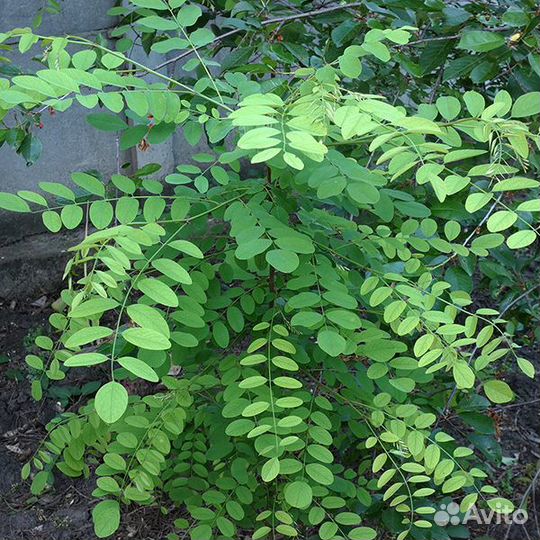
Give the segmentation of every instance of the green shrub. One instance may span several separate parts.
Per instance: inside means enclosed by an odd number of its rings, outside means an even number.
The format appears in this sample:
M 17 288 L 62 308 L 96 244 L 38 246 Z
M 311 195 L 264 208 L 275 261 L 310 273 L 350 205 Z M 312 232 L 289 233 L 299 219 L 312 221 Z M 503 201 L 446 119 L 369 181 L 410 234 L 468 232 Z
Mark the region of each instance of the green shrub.
M 283 22 L 260 18 L 265 41 L 237 48 L 224 60 L 221 73 L 210 48 L 218 41 L 208 27 L 208 12 L 185 0 L 135 0 L 111 14 L 125 17 L 114 48 L 79 37 L 49 38 L 15 29 L 2 38 L 16 41 L 22 53 L 38 45 L 44 46 L 46 68 L 0 81 L 0 107 L 6 116 L 14 108 L 31 118 L 48 107 L 62 112 L 77 102 L 99 112 L 90 112 L 88 122 L 97 129 L 118 133 L 120 148 L 160 143 L 179 130 L 195 146 L 204 134 L 210 149 L 158 181 L 159 164 L 105 178 L 92 171 L 73 172 L 73 189 L 59 183 L 41 182 L 45 196 L 27 191 L 0 194 L 0 207 L 17 212 L 39 211 L 50 232 L 85 227 L 84 239 L 72 248 L 61 298 L 64 309 L 49 318 L 56 338 L 37 337 L 36 344 L 43 352 L 26 359 L 35 374 L 32 392 L 39 400 L 52 381 L 62 381 L 70 369 L 90 368 L 103 383 L 92 400 L 77 413 L 62 413 L 48 427 L 48 438 L 23 470 L 23 478 L 33 475 L 32 492 L 39 495 L 53 481 L 53 471 L 97 479 L 93 512 L 96 536 L 113 535 L 120 523 L 120 505 L 158 505 L 162 494 L 187 510 L 175 524 L 194 540 L 238 537 L 237 530 L 251 531 L 253 539 L 318 535 L 322 539 L 368 540 L 387 528 L 397 538 L 445 538 L 447 533 L 433 521 L 436 505 L 445 497 L 458 499 L 463 513 L 476 503 L 511 512 L 512 502 L 498 496 L 480 456 L 486 449 L 445 432 L 440 420 L 452 406 L 466 425 L 494 433 L 486 412 L 491 403 L 506 403 L 514 397 L 508 384 L 496 378 L 495 371 L 504 358 L 534 377 L 532 363 L 521 357 L 497 309 L 475 307 L 466 280 L 479 260 L 490 261 L 497 249 L 528 249 L 538 239 L 533 216 L 540 208 L 535 196 L 539 183 L 528 175 L 540 139 L 527 122 L 540 112 L 539 92 L 512 97 L 505 89 L 490 97 L 474 90 L 442 92 L 435 75 L 411 85 L 411 97 L 434 91 L 432 102 L 401 104 L 360 88 L 366 70 L 388 82 L 405 63 L 403 52 L 416 28 L 394 23 L 354 34 L 358 24 L 342 6 L 329 13 L 343 21 L 333 29 L 334 43 L 325 45 L 324 33 L 315 33 L 305 13 L 292 21 L 308 36 L 312 31 L 311 49 L 278 39 Z M 198 75 L 191 81 L 164 74 L 130 58 L 131 28 L 142 34 L 144 48 L 163 54 L 178 49 L 194 53 L 186 68 Z M 501 33 L 464 31 L 457 49 L 487 54 L 503 45 Z M 245 2 L 224 5 L 238 33 L 255 26 L 257 10 Z M 351 37 L 335 43 L 335 31 L 354 21 Z

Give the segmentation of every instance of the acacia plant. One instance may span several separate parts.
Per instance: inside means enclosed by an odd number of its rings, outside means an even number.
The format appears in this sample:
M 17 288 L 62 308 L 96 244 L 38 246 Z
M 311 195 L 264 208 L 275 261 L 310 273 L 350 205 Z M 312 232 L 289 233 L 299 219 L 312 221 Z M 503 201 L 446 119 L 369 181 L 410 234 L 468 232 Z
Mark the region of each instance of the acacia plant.
M 528 163 L 540 143 L 528 120 L 540 112 L 540 92 L 525 93 L 514 100 L 508 91 L 443 94 L 421 102 L 411 99 L 401 104 L 357 87 L 362 73 L 391 71 L 404 46 L 417 37 L 415 27 L 393 22 L 362 27 L 335 55 L 327 50 L 318 15 L 338 15 L 344 25 L 357 3 L 272 18 L 246 2 L 226 2 L 221 14 L 235 36 L 259 27 L 267 36 L 264 47 L 235 50 L 221 62 L 212 52 L 222 39 L 211 32 L 207 10 L 184 0 L 132 0 L 129 7 L 115 8 L 112 14 L 123 18 L 114 43 L 74 36 L 46 37 L 25 28 L 1 35 L 5 43 L 17 43 L 21 53 L 41 46 L 43 69 L 0 79 L 0 109 L 6 123 L 14 111 L 27 122 L 48 108 L 61 112 L 77 103 L 92 110 L 87 121 L 97 129 L 118 133 L 121 148 L 160 143 L 179 130 L 192 145 L 205 136 L 209 149 L 187 160 L 159 181 L 159 165 L 126 168 L 106 179 L 94 171 L 74 171 L 72 185 L 41 182 L 43 194 L 27 191 L 0 194 L 0 207 L 16 212 L 39 212 L 51 233 L 84 227 L 84 238 L 71 248 L 60 309 L 49 318 L 54 336 L 35 339 L 41 354 L 27 356 L 36 400 L 71 371 L 86 369 L 101 385 L 93 398 L 78 411 L 64 412 L 48 425 L 48 437 L 22 472 L 36 495 L 52 484 L 57 471 L 71 477 L 96 475 L 94 522 L 97 537 L 114 535 L 126 505 L 159 505 L 164 495 L 186 511 L 170 538 L 233 539 L 246 530 L 253 539 L 294 537 L 369 540 L 388 532 L 394 538 L 450 538 L 451 532 L 432 521 L 438 504 L 451 496 L 464 512 L 477 503 L 508 514 L 513 503 L 499 496 L 476 447 L 445 429 L 444 416 L 450 408 L 479 422 L 491 404 L 510 402 L 513 390 L 495 375 L 502 360 L 534 378 L 534 366 L 519 353 L 497 308 L 478 308 L 451 272 L 458 264 L 489 259 L 501 245 L 513 250 L 529 249 L 538 236 L 533 217 L 540 209 Z M 129 54 L 137 40 L 152 52 L 190 57 L 183 76 L 148 67 Z M 278 39 L 289 22 L 313 35 L 311 48 L 303 52 Z M 488 51 L 501 34 L 482 31 L 473 38 Z M 419 80 L 414 99 L 424 94 Z

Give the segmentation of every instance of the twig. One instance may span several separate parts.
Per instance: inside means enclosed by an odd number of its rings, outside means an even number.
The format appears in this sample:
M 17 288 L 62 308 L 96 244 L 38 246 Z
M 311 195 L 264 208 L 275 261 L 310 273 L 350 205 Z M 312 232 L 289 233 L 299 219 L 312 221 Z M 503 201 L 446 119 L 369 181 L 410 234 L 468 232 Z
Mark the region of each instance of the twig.
M 477 233 L 477 229 L 481 227 L 489 218 L 499 203 L 502 199 L 502 193 L 498 195 L 498 196 L 480 222 L 476 225 L 471 233 L 462 244 L 465 248 L 468 243 Z
M 275 24 L 282 24 L 299 19 L 315 17 L 341 10 L 363 6 L 364 2 L 353 2 L 353 3 L 323 8 L 296 14 L 268 19 L 261 22 L 262 27 Z M 195 47 L 160 64 L 155 67 L 154 71 L 158 70 L 170 64 L 176 63 L 178 61 L 189 56 L 201 48 L 248 30 L 238 28 L 215 37 L 210 44 L 207 44 L 203 46 Z
M 518 509 L 522 509 L 529 495 L 529 494 L 534 487 L 537 481 L 540 476 L 540 468 L 539 468 L 536 473 L 530 484 L 524 494 L 520 503 L 518 507 Z M 513 521 L 511 521 L 508 527 L 505 535 L 504 540 L 507 540 L 509 536 L 510 530 L 513 524 Z
M 494 407 L 494 408 L 498 410 L 518 407 L 531 405 L 540 402 L 540 398 L 538 398 L 532 400 L 513 404 L 505 405 L 501 405 Z
M 453 35 L 445 36 L 441 36 L 426 38 L 419 39 L 405 44 L 402 46 L 409 46 L 439 41 L 444 41 L 458 39 L 461 37 L 461 34 L 455 34 Z M 510 29 L 507 27 L 502 27 L 498 28 L 494 28 L 488 30 L 494 32 L 504 32 Z
M 457 39 L 461 37 L 460 33 L 455 35 L 445 36 L 441 36 L 429 38 L 425 38 L 406 43 L 402 46 L 411 46 L 426 43 L 440 41 L 444 41 Z
M 527 296 L 532 292 L 537 289 L 540 288 L 540 284 L 537 284 L 520 295 L 504 308 L 500 315 L 501 316 L 508 311 L 517 303 Z
M 440 67 L 437 79 L 434 85 L 432 90 L 428 101 L 430 105 L 432 104 L 436 96 L 438 90 L 442 82 L 443 77 L 444 73 L 445 65 L 444 62 Z

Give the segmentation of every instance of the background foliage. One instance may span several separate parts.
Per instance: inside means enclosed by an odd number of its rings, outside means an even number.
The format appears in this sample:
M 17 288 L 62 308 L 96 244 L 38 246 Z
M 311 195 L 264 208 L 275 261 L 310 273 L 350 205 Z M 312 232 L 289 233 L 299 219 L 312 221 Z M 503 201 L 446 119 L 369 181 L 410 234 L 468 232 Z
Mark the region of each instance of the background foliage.
M 221 2 L 198 4 L 181 0 L 135 0 L 110 12 L 120 20 L 111 38 L 93 42 L 79 36 L 46 37 L 27 27 L 0 36 L 5 47 L 33 53 L 44 64 L 33 74 L 6 62 L 0 82 L 1 137 L 30 163 L 38 160 L 40 143 L 34 132 L 47 108 L 61 112 L 77 103 L 90 110 L 87 120 L 94 128 L 119 134 L 121 149 L 160 144 L 179 128 L 192 146 L 205 137 L 210 148 L 159 181 L 159 163 L 135 170 L 128 164 L 109 180 L 95 171 L 72 172 L 73 189 L 58 183 L 41 182 L 43 194 L 26 191 L 0 195 L 0 206 L 15 212 L 39 211 L 50 232 L 85 227 L 85 239 L 72 249 L 60 311 L 50 318 L 55 338 L 37 337 L 40 355 L 28 355 L 36 400 L 72 369 L 89 367 L 102 383 L 93 400 L 76 413 L 63 413 L 49 425 L 49 437 L 22 471 L 37 495 L 52 483 L 55 469 L 71 477 L 98 475 L 93 515 L 97 537 L 110 536 L 119 526 L 121 505 L 157 505 L 162 492 L 187 511 L 175 525 L 195 540 L 238 537 L 238 530 L 251 531 L 253 538 L 306 536 L 368 540 L 387 530 L 395 538 L 449 538 L 464 531 L 436 526 L 432 519 L 439 501 L 459 499 L 462 513 L 476 503 L 507 514 L 513 503 L 497 495 L 482 459 L 492 455 L 495 428 L 488 414 L 490 404 L 510 402 L 513 390 L 497 374 L 502 361 L 534 378 L 534 368 L 510 338 L 527 330 L 538 313 L 514 276 L 525 275 L 537 249 L 539 92 L 538 15 L 532 2 L 352 2 L 341 4 L 301 2 Z M 443 421 L 451 408 L 474 433 L 455 438 Z M 164 56 L 153 68 L 133 59 L 134 47 Z M 474 294 L 479 286 L 495 293 L 500 303 L 481 306 Z M 147 381 L 134 392 L 133 380 Z

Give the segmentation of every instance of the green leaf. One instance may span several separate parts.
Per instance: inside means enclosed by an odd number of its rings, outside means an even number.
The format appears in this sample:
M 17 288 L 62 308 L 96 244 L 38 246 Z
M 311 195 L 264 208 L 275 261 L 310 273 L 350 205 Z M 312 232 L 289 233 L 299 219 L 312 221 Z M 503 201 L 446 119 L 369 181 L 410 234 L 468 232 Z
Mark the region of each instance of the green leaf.
M 294 169 L 299 170 L 303 170 L 304 166 L 304 164 L 302 160 L 297 156 L 293 153 L 289 152 L 284 152 L 283 156 L 283 160 L 291 167 Z
M 22 190 L 17 192 L 17 195 L 25 200 L 45 207 L 47 206 L 47 202 L 44 197 L 38 194 L 31 191 Z
M 78 93 L 80 90 L 79 86 L 66 70 L 62 69 L 43 69 L 36 72 L 36 75 L 41 79 L 64 90 Z
M 263 401 L 259 401 L 250 404 L 245 407 L 242 412 L 242 416 L 249 417 L 256 416 L 264 412 L 270 408 L 270 403 Z
M 39 187 L 44 191 L 60 198 L 65 199 L 71 201 L 75 201 L 75 196 L 72 190 L 66 186 L 62 184 L 55 182 L 39 182 Z
M 453 367 L 453 375 L 456 382 L 458 388 L 471 388 L 474 386 L 475 376 L 474 372 L 468 365 L 464 360 L 458 360 Z
M 346 53 L 339 57 L 339 67 L 345 76 L 354 79 L 360 76 L 362 72 L 362 64 L 360 58 L 352 54 Z
M 67 205 L 62 208 L 61 213 L 61 220 L 65 227 L 70 230 L 74 229 L 82 222 L 83 218 L 83 211 L 81 207 L 77 205 Z
M 88 192 L 96 195 L 101 197 L 105 197 L 105 187 L 103 183 L 95 177 L 83 172 L 76 172 L 71 175 L 73 182 Z
M 344 338 L 334 330 L 321 329 L 318 334 L 317 338 L 317 342 L 319 346 L 322 350 L 328 354 L 333 357 L 337 357 L 345 351 L 346 346 L 346 342 Z
M 458 116 L 461 110 L 461 103 L 457 98 L 449 96 L 439 97 L 436 102 L 436 106 L 440 113 L 443 118 L 448 121 L 452 120 Z
M 145 26 L 152 29 L 164 31 L 178 30 L 179 26 L 175 20 L 164 18 L 157 16 L 149 16 L 138 19 L 136 23 Z
M 94 63 L 97 57 L 96 51 L 91 50 L 84 50 L 75 53 L 71 59 L 73 66 L 78 69 L 84 71 L 88 70 Z
M 367 527 L 357 527 L 348 532 L 348 536 L 350 540 L 373 540 L 377 537 L 377 533 L 374 529 Z
M 512 117 L 516 118 L 520 118 L 530 116 L 534 116 L 540 113 L 540 91 L 532 92 L 519 96 L 515 102 L 512 109 Z
M 395 300 L 389 304 L 385 307 L 383 317 L 385 322 L 390 323 L 398 319 L 399 317 L 407 307 L 407 303 L 402 300 Z
M 91 223 L 98 229 L 104 229 L 109 226 L 114 216 L 114 210 L 112 205 L 109 201 L 103 200 L 93 202 L 90 206 L 89 215 Z
M 223 349 L 227 348 L 230 342 L 230 337 L 229 332 L 227 328 L 223 322 L 218 321 L 213 325 L 212 332 L 213 336 L 216 343 L 219 347 Z
M 18 44 L 19 51 L 23 54 L 29 50 L 35 43 L 39 41 L 39 38 L 31 33 L 21 34 L 19 41 L 19 46 Z
M 198 6 L 193 4 L 189 4 L 182 7 L 182 8 L 178 13 L 177 18 L 182 26 L 187 27 L 194 25 L 201 16 L 202 14 L 201 8 Z
M 167 245 L 175 250 L 180 251 L 188 255 L 199 259 L 203 259 L 204 255 L 200 249 L 197 246 L 190 242 L 185 240 L 176 240 Z
M 192 279 L 186 270 L 179 264 L 172 260 L 163 258 L 161 259 L 157 259 L 151 262 L 153 267 L 163 274 L 176 282 L 189 285 L 192 284 Z
M 504 210 L 496 212 L 490 216 L 487 222 L 487 227 L 490 232 L 499 232 L 507 229 L 513 225 L 518 218 L 516 212 Z
M 313 498 L 313 492 L 310 485 L 303 481 L 296 481 L 286 485 L 284 491 L 285 500 L 291 507 L 302 509 L 309 507 Z
M 4 192 L 0 192 L 0 208 L 10 211 L 15 212 L 23 213 L 32 211 L 29 206 L 23 199 L 16 195 L 9 193 Z
M 138 282 L 138 287 L 141 292 L 159 304 L 170 307 L 178 307 L 178 298 L 175 292 L 167 285 L 158 279 L 152 278 L 145 278 Z
M 119 116 L 106 113 L 92 113 L 87 115 L 86 119 L 89 124 L 98 130 L 111 132 L 122 131 L 128 128 L 128 126 Z
M 165 54 L 174 50 L 181 50 L 185 49 L 190 45 L 186 39 L 178 38 L 170 38 L 158 42 L 154 42 L 151 47 L 151 50 L 159 54 Z
M 484 392 L 491 402 L 496 403 L 505 403 L 509 402 L 513 399 L 514 395 L 511 389 L 507 383 L 503 381 L 497 380 L 492 380 L 484 383 Z
M 101 58 L 101 62 L 107 69 L 112 70 L 120 66 L 126 59 L 119 53 L 105 53 Z
M 280 468 L 280 463 L 278 458 L 274 457 L 264 463 L 261 472 L 261 476 L 264 482 L 270 482 L 278 476 Z
M 212 31 L 207 28 L 199 28 L 190 34 L 190 40 L 192 44 L 196 47 L 202 47 L 211 43 L 215 40 L 215 36 Z
M 362 326 L 362 322 L 359 316 L 351 311 L 340 309 L 329 311 L 326 312 L 326 318 L 341 327 L 350 330 L 356 330 Z
M 330 469 L 322 464 L 315 463 L 311 463 L 306 465 L 306 471 L 309 476 L 318 483 L 327 486 L 331 486 L 334 482 L 334 476 Z
M 297 269 L 300 263 L 298 256 L 295 252 L 282 249 L 275 249 L 267 252 L 265 257 L 268 263 L 277 270 L 284 273 L 290 273 Z
M 168 8 L 167 4 L 162 0 L 130 0 L 134 5 L 145 8 L 161 10 L 167 10 Z
M 92 511 L 92 518 L 94 526 L 94 532 L 98 538 L 105 538 L 111 536 L 118 529 L 120 522 L 120 509 L 118 501 L 112 500 L 104 500 L 97 504 Z
M 465 31 L 462 36 L 457 47 L 458 48 L 476 52 L 486 52 L 500 47 L 505 44 L 505 40 L 504 36 L 498 33 L 483 31 L 476 31 Z
M 524 358 L 518 358 L 517 361 L 519 367 L 523 373 L 529 377 L 529 378 L 534 379 L 535 375 L 535 368 L 533 363 L 528 360 Z
M 136 327 L 126 329 L 122 334 L 125 340 L 142 349 L 155 350 L 168 350 L 171 346 L 170 341 L 161 333 L 150 328 L 140 328 Z
M 465 204 L 465 208 L 469 213 L 473 213 L 477 211 L 486 205 L 492 199 L 492 195 L 489 193 L 473 193 L 467 197 Z
M 148 127 L 145 125 L 138 125 L 124 130 L 120 137 L 120 150 L 126 150 L 134 147 L 139 144 L 143 140 L 146 135 L 148 131 Z
M 97 413 L 104 422 L 111 424 L 120 419 L 126 411 L 128 403 L 128 394 L 124 386 L 114 381 L 110 381 L 100 388 L 96 394 L 94 405 Z
M 98 365 L 108 360 L 107 356 L 103 354 L 94 352 L 92 353 L 83 353 L 75 355 L 66 360 L 63 364 L 67 367 L 84 367 Z
M 272 241 L 268 239 L 255 239 L 241 244 L 236 248 L 235 253 L 236 258 L 240 260 L 247 260 L 252 258 L 262 253 L 268 249 L 272 245 Z
M 131 373 L 138 377 L 151 382 L 159 382 L 159 377 L 155 371 L 145 362 L 137 358 L 127 356 L 116 359 L 116 360 L 120 365 Z M 146 347 L 144 348 L 150 349 L 150 347 Z
M 414 391 L 415 384 L 414 380 L 406 377 L 399 377 L 401 378 L 390 379 L 389 381 L 392 386 L 398 390 L 402 392 L 408 393 Z
M 79 347 L 100 339 L 103 339 L 109 336 L 113 333 L 112 329 L 101 326 L 90 326 L 92 327 L 83 328 L 71 335 L 65 342 L 65 346 L 69 348 Z
M 99 314 L 100 315 L 106 311 L 113 309 L 118 306 L 118 301 L 108 298 L 92 298 L 74 307 L 68 312 L 68 316 L 72 318 L 89 318 Z
M 151 329 L 161 334 L 167 338 L 170 338 L 170 332 L 168 324 L 166 320 L 156 308 L 143 304 L 134 304 L 127 307 L 126 312 L 132 320 L 141 327 Z
M 528 246 L 535 242 L 537 238 L 537 235 L 534 230 L 525 230 L 519 231 L 515 233 L 508 237 L 506 243 L 510 249 L 520 249 Z
M 33 495 L 37 495 L 41 494 L 44 490 L 46 486 L 50 481 L 51 475 L 49 471 L 39 471 L 33 479 L 31 486 L 31 492 Z
M 128 177 L 117 174 L 113 174 L 111 177 L 111 180 L 115 187 L 121 191 L 128 194 L 133 194 L 136 190 L 136 186 L 134 182 Z
M 467 478 L 465 475 L 463 475 L 452 477 L 445 481 L 442 487 L 442 492 L 446 494 L 447 493 L 451 493 L 456 491 L 462 488 L 467 482 Z
M 118 221 L 122 224 L 128 224 L 134 221 L 138 215 L 139 209 L 139 203 L 138 199 L 130 197 L 124 196 L 117 201 L 115 210 Z
M 500 514 L 509 514 L 513 512 L 515 507 L 513 503 L 507 499 L 501 497 L 497 497 L 487 501 L 490 508 L 496 512 Z
M 350 197 L 356 202 L 363 205 L 366 204 L 374 204 L 378 202 L 380 198 L 379 191 L 373 186 L 367 183 L 363 182 L 352 182 L 347 185 L 347 191 Z
M 245 389 L 249 389 L 259 387 L 263 385 L 267 382 L 267 378 L 259 375 L 255 375 L 247 378 L 239 382 L 239 387 Z
M 391 57 L 389 49 L 383 43 L 376 41 L 365 41 L 362 45 L 362 49 L 371 54 L 383 62 L 388 62 Z
M 277 155 L 281 152 L 281 148 L 269 148 L 256 153 L 251 159 L 251 163 L 261 163 L 265 161 L 268 161 Z

